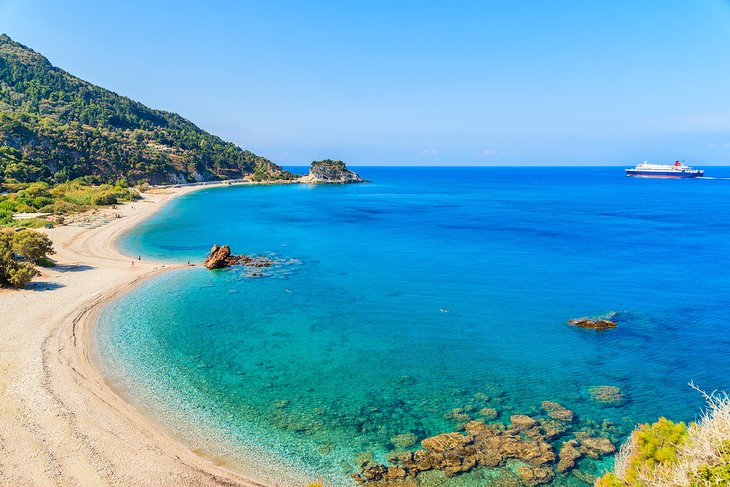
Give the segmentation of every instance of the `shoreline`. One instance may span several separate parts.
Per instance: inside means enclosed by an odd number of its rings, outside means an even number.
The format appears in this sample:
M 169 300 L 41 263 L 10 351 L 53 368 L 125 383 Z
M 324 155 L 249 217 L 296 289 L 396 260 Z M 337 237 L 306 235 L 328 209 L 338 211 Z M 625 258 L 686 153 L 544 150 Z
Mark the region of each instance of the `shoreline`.
M 0 291 L 0 315 L 11 318 L 0 325 L 0 485 L 232 485 L 255 486 L 266 485 L 252 475 L 219 465 L 202 451 L 188 447 L 115 391 L 96 365 L 93 358 L 93 334 L 96 318 L 102 306 L 152 277 L 187 265 L 134 259 L 123 254 L 117 246 L 118 239 L 135 225 L 151 216 L 173 199 L 196 190 L 217 186 L 213 184 L 151 191 L 143 199 L 121 205 L 114 212 L 124 216 L 94 229 L 65 226 L 45 230 L 54 243 L 56 267 L 41 269 L 43 276 L 35 279 L 23 290 Z

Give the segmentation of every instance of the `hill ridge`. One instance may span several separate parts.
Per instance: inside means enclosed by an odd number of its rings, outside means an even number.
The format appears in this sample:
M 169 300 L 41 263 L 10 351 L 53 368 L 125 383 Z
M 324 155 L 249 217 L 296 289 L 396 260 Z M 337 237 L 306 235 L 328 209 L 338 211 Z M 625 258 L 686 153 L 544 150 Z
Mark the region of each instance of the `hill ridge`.
M 38 181 L 57 183 L 84 176 L 96 182 L 161 183 L 177 183 L 249 177 L 259 180 L 293 179 L 293 175 L 267 159 L 207 132 L 177 113 L 151 108 L 137 101 L 81 79 L 54 65 L 40 53 L 12 39 L 6 34 L 0 34 L 0 179 L 4 183 L 24 183 Z

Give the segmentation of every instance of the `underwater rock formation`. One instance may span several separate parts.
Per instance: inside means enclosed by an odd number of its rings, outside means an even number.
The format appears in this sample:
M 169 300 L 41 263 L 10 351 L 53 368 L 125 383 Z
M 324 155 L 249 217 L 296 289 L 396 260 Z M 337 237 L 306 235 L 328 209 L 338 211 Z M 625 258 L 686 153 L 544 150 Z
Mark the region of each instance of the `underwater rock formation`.
M 543 401 L 541 405 L 543 409 L 547 412 L 548 416 L 556 420 L 567 422 L 572 422 L 574 418 L 574 413 L 561 405 L 555 402 L 549 401 Z
M 591 399 L 595 402 L 608 405 L 619 405 L 624 403 L 625 399 L 623 392 L 619 387 L 607 385 L 602 385 L 600 386 L 592 386 L 588 388 L 588 392 Z
M 360 484 L 371 486 L 402 485 L 420 485 L 421 481 L 429 482 L 432 477 L 424 472 L 441 473 L 448 478 L 481 468 L 499 470 L 498 475 L 506 482 L 498 485 L 529 486 L 563 482 L 572 476 L 583 481 L 594 477 L 591 471 L 582 471 L 578 464 L 582 458 L 594 460 L 616 452 L 614 444 L 619 431 L 608 421 L 599 422 L 577 418 L 572 411 L 554 401 L 542 401 L 541 406 L 543 413 L 511 414 L 509 424 L 484 422 L 493 420 L 497 410 L 493 408 L 478 409 L 471 404 L 449 410 L 443 418 L 456 421 L 458 431 L 445 432 L 422 440 L 420 449 L 402 450 L 417 439 L 414 433 L 405 433 L 392 437 L 390 442 L 396 449 L 386 456 L 386 463 L 378 463 L 370 452 L 360 458 L 360 471 L 351 475 Z M 620 389 L 610 386 L 599 386 L 594 392 L 607 400 L 613 398 Z M 482 419 L 463 422 L 468 413 L 479 414 Z M 477 470 L 475 479 L 483 479 Z
M 361 464 L 361 473 L 352 475 L 354 479 L 363 484 L 380 482 L 413 477 L 424 471 L 439 470 L 449 476 L 468 471 L 477 466 L 494 467 L 506 465 L 507 460 L 513 459 L 522 461 L 530 465 L 521 475 L 531 485 L 549 482 L 555 476 L 550 465 L 556 458 L 551 445 L 542 439 L 537 421 L 525 416 L 516 420 L 521 428 L 533 428 L 531 437 L 527 438 L 523 436 L 524 431 L 513 425 L 507 429 L 502 425 L 490 425 L 477 421 L 471 421 L 465 425 L 466 435 L 458 432 L 445 433 L 424 439 L 421 443 L 422 450 L 408 451 L 393 460 L 392 465 L 387 467 L 369 460 Z

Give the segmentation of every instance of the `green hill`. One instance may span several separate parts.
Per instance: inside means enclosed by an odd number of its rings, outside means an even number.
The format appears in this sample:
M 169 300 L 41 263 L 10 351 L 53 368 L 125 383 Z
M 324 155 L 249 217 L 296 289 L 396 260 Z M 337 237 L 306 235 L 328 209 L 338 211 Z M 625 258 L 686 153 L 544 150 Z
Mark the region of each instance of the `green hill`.
M 54 184 L 90 175 L 90 181 L 113 183 L 121 181 L 131 184 L 146 182 L 154 184 L 240 178 L 248 175 L 255 179 L 291 179 L 293 175 L 266 159 L 206 132 L 178 114 L 152 109 L 140 103 L 84 81 L 53 65 L 42 55 L 4 35 L 0 35 L 0 182 L 4 185 L 42 181 Z

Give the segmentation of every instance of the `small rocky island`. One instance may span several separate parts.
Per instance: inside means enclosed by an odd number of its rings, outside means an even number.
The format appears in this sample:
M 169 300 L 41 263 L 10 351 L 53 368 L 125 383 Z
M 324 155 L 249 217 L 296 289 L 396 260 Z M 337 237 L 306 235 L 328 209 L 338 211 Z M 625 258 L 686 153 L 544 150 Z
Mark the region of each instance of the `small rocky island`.
M 233 255 L 228 245 L 219 246 L 214 244 L 209 254 L 204 261 L 204 265 L 209 269 L 218 269 L 237 265 L 241 265 L 249 267 L 272 267 L 273 261 L 265 257 L 254 257 L 243 255 Z
M 348 169 L 343 161 L 326 159 L 327 160 L 313 161 L 310 166 L 310 171 L 308 175 L 303 176 L 298 179 L 299 183 L 312 184 L 340 184 L 359 183 L 368 182 L 356 173 Z

